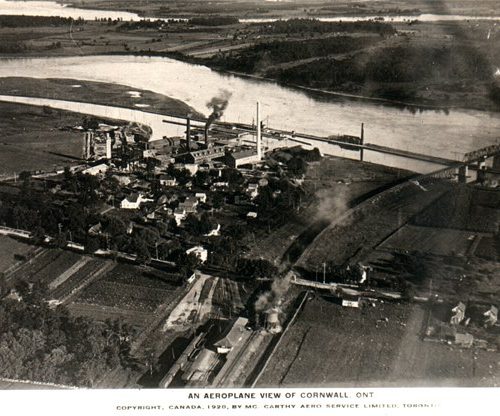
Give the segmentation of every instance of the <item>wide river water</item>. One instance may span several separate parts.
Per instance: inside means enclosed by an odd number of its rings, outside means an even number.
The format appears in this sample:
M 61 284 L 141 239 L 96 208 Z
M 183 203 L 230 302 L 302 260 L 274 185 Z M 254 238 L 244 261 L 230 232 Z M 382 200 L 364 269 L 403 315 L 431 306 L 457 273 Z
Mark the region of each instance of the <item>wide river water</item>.
M 273 82 L 252 79 L 221 73 L 200 65 L 194 65 L 167 58 L 123 56 L 86 56 L 79 57 L 0 59 L 0 77 L 15 76 L 41 78 L 65 78 L 108 82 L 127 85 L 131 88 L 149 90 L 182 100 L 201 113 L 208 115 L 207 102 L 223 90 L 227 91 L 232 95 L 222 120 L 238 122 L 252 123 L 255 116 L 255 102 L 260 101 L 263 120 L 271 127 L 323 136 L 342 134 L 359 135 L 361 122 L 365 123 L 365 138 L 366 142 L 458 160 L 465 152 L 498 142 L 500 128 L 500 114 L 470 110 L 452 110 L 448 113 L 437 111 L 412 112 L 395 107 L 360 101 L 312 96 L 300 90 L 281 86 Z M 401 161 L 389 163 L 380 155 L 372 154 L 369 159 L 375 162 L 400 165 Z M 106 116 L 119 118 L 119 114 L 107 111 Z M 421 171 L 425 170 L 417 164 L 407 166 Z M 328 149 L 333 146 L 320 147 L 329 154 Z M 77 105 L 71 108 L 66 109 L 80 110 Z M 19 90 L 18 95 L 28 95 Z
M 139 14 L 122 11 L 97 10 L 89 9 L 82 9 L 59 3 L 52 1 L 32 1 L 0 0 L 0 15 L 23 15 L 56 16 L 78 18 L 82 18 L 86 20 L 103 19 L 107 18 L 137 21 L 143 19 Z M 500 16 L 491 16 L 487 17 L 481 16 L 457 15 L 427 14 L 421 14 L 419 15 L 396 15 L 352 16 L 318 17 L 317 19 L 323 21 L 335 22 L 342 21 L 363 21 L 377 19 L 384 19 L 385 21 L 402 22 L 417 19 L 424 22 L 449 21 L 470 20 L 487 20 L 500 21 Z M 254 23 L 271 22 L 277 20 L 276 18 L 251 18 L 239 20 L 244 23 Z
M 232 95 L 222 120 L 250 123 L 254 120 L 255 102 L 260 101 L 263 120 L 271 127 L 323 136 L 342 134 L 359 135 L 361 122 L 365 123 L 365 138 L 367 142 L 458 160 L 465 152 L 498 142 L 500 128 L 500 114 L 470 110 L 452 110 L 448 113 L 436 111 L 411 112 L 397 107 L 359 101 L 312 96 L 300 90 L 281 86 L 273 82 L 252 79 L 221 73 L 200 65 L 195 65 L 159 57 L 109 56 L 87 56 L 83 57 L 0 59 L 0 77 L 18 76 L 41 78 L 66 78 L 108 82 L 126 85 L 138 89 L 149 90 L 182 100 L 203 114 L 208 114 L 207 102 L 225 89 Z M 370 160 L 382 162 L 377 155 L 371 155 Z M 410 165 L 422 171 L 418 165 Z M 106 113 L 110 118 L 116 114 Z M 25 95 L 21 89 L 18 95 Z

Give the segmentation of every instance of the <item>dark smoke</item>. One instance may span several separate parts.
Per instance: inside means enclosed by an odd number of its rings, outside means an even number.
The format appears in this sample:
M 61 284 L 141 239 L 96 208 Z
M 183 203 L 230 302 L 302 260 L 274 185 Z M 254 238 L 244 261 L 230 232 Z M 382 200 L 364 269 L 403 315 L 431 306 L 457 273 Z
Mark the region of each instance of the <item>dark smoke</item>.
M 226 90 L 220 90 L 218 95 L 214 97 L 206 104 L 208 108 L 212 110 L 212 111 L 207 120 L 205 127 L 205 136 L 207 136 L 208 130 L 213 122 L 221 118 L 229 102 L 232 93 Z

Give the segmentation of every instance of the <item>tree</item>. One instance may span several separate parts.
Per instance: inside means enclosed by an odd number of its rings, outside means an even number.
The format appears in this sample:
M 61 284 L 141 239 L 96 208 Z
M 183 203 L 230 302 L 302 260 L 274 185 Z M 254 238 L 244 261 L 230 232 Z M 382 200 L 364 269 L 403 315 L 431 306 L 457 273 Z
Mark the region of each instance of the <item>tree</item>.
M 99 238 L 88 235 L 86 239 L 85 246 L 85 252 L 88 253 L 95 253 L 100 247 L 100 242 Z
M 96 118 L 92 116 L 85 116 L 83 119 L 82 123 L 82 127 L 86 130 L 95 130 L 99 128 L 99 120 Z
M 135 251 L 137 258 L 137 262 L 141 263 L 142 264 L 146 264 L 150 261 L 151 257 L 151 254 L 146 243 L 142 238 L 138 237 L 136 237 L 134 244 Z
M 38 245 L 44 242 L 45 240 L 45 236 L 46 234 L 44 228 L 40 226 L 36 226 L 33 231 L 31 235 L 33 242 Z

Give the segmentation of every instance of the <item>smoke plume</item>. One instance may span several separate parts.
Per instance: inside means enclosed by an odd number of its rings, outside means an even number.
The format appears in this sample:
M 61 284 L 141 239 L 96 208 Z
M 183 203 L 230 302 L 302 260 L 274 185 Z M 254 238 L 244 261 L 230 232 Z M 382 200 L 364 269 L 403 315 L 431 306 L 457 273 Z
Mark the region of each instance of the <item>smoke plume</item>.
M 285 277 L 281 278 L 275 278 L 273 282 L 270 290 L 263 293 L 259 296 L 255 303 L 255 308 L 256 312 L 266 311 L 274 307 L 278 306 L 281 302 L 282 298 L 288 290 L 290 286 L 290 276 L 288 273 Z
M 208 108 L 212 110 L 212 111 L 207 120 L 205 127 L 205 133 L 207 133 L 210 126 L 213 122 L 221 118 L 229 102 L 232 93 L 226 90 L 220 90 L 218 95 L 214 97 L 206 104 Z
M 347 189 L 346 187 L 337 187 L 333 196 L 331 190 L 321 190 L 317 192 L 318 199 L 316 217 L 321 220 L 327 220 L 332 221 L 339 217 L 343 213 L 349 209 L 348 202 L 349 199 Z

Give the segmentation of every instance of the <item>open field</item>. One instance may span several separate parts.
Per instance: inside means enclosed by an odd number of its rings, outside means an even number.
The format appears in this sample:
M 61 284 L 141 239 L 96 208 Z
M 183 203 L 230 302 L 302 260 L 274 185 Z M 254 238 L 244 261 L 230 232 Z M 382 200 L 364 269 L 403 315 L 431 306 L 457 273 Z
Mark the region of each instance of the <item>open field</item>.
M 83 119 L 83 115 L 69 112 L 32 106 L 0 102 L 0 122 L 2 129 L 0 160 L 0 175 L 27 170 L 52 169 L 69 165 L 81 157 L 83 135 L 79 132 L 58 130 L 62 127 L 80 125 Z
M 108 267 L 109 267 L 110 262 L 102 259 L 94 258 L 85 258 L 89 260 L 81 267 L 76 270 L 68 276 L 66 274 L 64 282 L 59 279 L 54 282 L 58 285 L 52 284 L 51 297 L 59 300 L 63 300 L 77 291 L 87 281 L 92 278 L 98 273 L 100 273 Z M 68 270 L 64 273 L 68 274 Z
M 432 227 L 452 228 L 471 231 L 495 233 L 498 231 L 500 223 L 500 194 L 497 190 L 491 189 L 484 189 L 463 185 L 459 186 L 455 186 L 425 210 L 418 214 L 412 222 L 417 225 Z
M 124 310 L 152 313 L 162 304 L 167 303 L 175 296 L 177 287 L 162 281 L 149 278 L 143 275 L 144 270 L 138 267 L 120 264 L 111 271 L 85 288 L 74 301 L 77 303 L 85 303 L 115 308 L 120 308 Z
M 79 80 L 51 78 L 47 79 L 40 79 L 20 77 L 0 78 L 0 95 L 14 95 L 84 102 L 130 108 L 137 108 L 137 104 L 146 105 L 149 112 L 185 116 L 189 113 L 196 115 L 198 114 L 186 104 L 181 101 L 151 91 L 132 89 L 128 86 L 108 83 Z M 58 115 L 56 110 L 53 110 L 56 116 Z
M 21 280 L 24 280 L 28 282 L 42 282 L 48 285 L 71 267 L 81 259 L 82 255 L 73 252 L 57 249 L 45 249 L 41 254 L 25 263 L 12 274 L 9 276 L 9 280 L 13 282 Z
M 67 307 L 71 314 L 78 316 L 84 316 L 93 319 L 93 320 L 104 321 L 108 319 L 112 320 L 119 319 L 134 327 L 145 327 L 152 317 L 151 313 L 141 312 L 134 310 L 129 310 L 125 308 L 104 306 L 77 301 L 68 305 Z
M 496 353 L 480 351 L 453 349 L 444 345 L 424 342 L 419 339 L 425 312 L 419 305 L 391 304 L 377 304 L 375 308 L 366 309 L 344 308 L 319 297 L 308 303 L 297 320 L 286 334 L 280 348 L 275 354 L 258 383 L 257 387 L 272 386 L 364 386 L 491 386 L 496 384 L 495 377 L 500 375 Z
M 310 270 L 315 270 L 324 262 L 331 261 L 339 265 L 349 261 L 359 261 L 382 241 L 406 223 L 415 215 L 429 205 L 437 198 L 449 189 L 449 182 L 432 181 L 425 185 L 426 191 L 409 182 L 397 188 L 392 189 L 357 207 L 346 213 L 345 217 L 340 217 L 320 234 L 301 256 L 298 263 L 299 267 Z
M 416 251 L 420 253 L 426 253 L 444 256 L 462 256 L 466 255 L 474 242 L 475 238 L 481 238 L 481 236 L 473 232 L 450 229 L 427 227 L 422 227 L 410 225 L 406 225 L 381 244 L 378 248 L 390 250 L 397 249 L 401 250 Z
M 28 245 L 10 237 L 4 236 L 0 236 L 0 272 L 5 272 L 9 268 L 21 262 L 22 261 L 21 257 L 24 257 L 31 253 L 35 250 L 35 247 Z
M 386 167 L 369 163 L 335 157 L 323 157 L 319 163 L 313 163 L 309 164 L 304 184 L 307 197 L 303 202 L 300 211 L 282 226 L 270 233 L 260 232 L 247 242 L 250 248 L 249 256 L 258 256 L 273 262 L 281 260 L 294 260 L 295 253 L 300 252 L 302 245 L 300 241 L 304 239 L 311 239 L 332 221 L 352 206 L 356 205 L 363 197 L 385 186 L 409 176 L 411 172 Z M 311 235 L 307 235 L 309 230 Z

